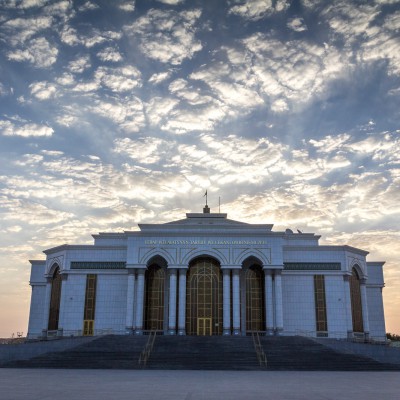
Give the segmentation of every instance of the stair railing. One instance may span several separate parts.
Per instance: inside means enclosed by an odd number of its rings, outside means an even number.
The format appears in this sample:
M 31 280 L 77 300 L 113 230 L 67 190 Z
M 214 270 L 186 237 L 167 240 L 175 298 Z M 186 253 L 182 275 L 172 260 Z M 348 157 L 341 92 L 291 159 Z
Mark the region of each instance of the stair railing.
M 147 342 L 142 351 L 139 357 L 138 364 L 143 366 L 144 367 L 145 367 L 149 358 L 154 345 L 155 340 L 156 336 L 156 331 L 151 331 L 148 338 Z
M 260 341 L 260 337 L 258 332 L 252 332 L 252 336 L 253 342 L 257 356 L 257 358 L 261 367 L 267 367 L 267 358 L 264 351 Z

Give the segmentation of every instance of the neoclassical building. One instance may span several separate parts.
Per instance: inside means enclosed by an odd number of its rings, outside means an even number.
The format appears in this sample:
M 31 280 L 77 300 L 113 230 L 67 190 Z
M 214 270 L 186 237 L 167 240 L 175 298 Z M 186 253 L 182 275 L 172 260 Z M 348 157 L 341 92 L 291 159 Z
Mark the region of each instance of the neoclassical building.
M 359 336 L 381 340 L 385 340 L 385 326 L 382 296 L 383 280 L 383 262 L 366 262 L 367 251 L 348 246 L 319 246 L 319 236 L 312 233 L 294 233 L 289 229 L 283 232 L 273 232 L 271 224 L 249 224 L 228 219 L 226 214 L 213 212 L 206 206 L 202 213 L 188 213 L 184 219 L 161 224 L 139 224 L 140 230 L 117 233 L 101 233 L 93 235 L 94 245 L 63 245 L 45 250 L 46 260 L 31 260 L 31 279 L 32 292 L 28 333 L 29 338 L 53 335 L 141 334 L 151 331 L 173 335 L 244 335 L 256 331 L 273 335 L 307 335 L 317 337 L 345 338 Z

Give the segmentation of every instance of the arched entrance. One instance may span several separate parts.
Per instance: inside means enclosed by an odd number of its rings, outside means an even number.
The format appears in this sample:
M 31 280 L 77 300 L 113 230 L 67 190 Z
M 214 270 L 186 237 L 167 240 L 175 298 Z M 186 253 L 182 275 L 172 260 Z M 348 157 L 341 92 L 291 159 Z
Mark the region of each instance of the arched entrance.
M 353 267 L 352 272 L 350 279 L 351 306 L 352 312 L 353 332 L 364 332 L 363 323 L 362 306 L 361 297 L 360 278 L 356 268 Z
M 261 265 L 254 264 L 245 269 L 246 293 L 246 332 L 265 331 L 265 314 L 264 275 Z
M 186 319 L 186 333 L 189 335 L 222 335 L 223 327 L 223 297 L 222 274 L 219 263 L 212 258 L 206 257 L 196 259 L 190 263 L 187 279 Z
M 59 319 L 60 306 L 61 294 L 61 287 L 62 281 L 60 273 L 60 268 L 57 266 L 54 271 L 51 282 L 52 284 L 51 289 L 50 308 L 49 313 L 48 330 L 50 331 L 58 329 Z
M 157 264 L 152 264 L 146 269 L 145 286 L 145 304 L 144 327 L 145 330 L 149 330 L 164 331 L 164 323 L 165 307 L 164 309 L 165 299 L 166 269 Z

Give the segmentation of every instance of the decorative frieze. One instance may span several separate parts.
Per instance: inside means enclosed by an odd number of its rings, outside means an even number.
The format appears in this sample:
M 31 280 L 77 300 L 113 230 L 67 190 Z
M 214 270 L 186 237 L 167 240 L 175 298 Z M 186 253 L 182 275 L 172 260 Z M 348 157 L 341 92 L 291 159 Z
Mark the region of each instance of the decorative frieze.
M 125 269 L 126 267 L 126 262 L 109 262 L 93 261 L 95 262 L 87 261 L 72 261 L 71 264 L 71 269 L 103 269 L 101 270 L 108 269 Z
M 310 262 L 286 262 L 288 263 L 284 263 L 284 270 L 289 270 L 294 271 L 298 270 L 313 271 L 322 271 L 341 270 L 341 264 L 339 263 L 325 262 L 314 263 Z

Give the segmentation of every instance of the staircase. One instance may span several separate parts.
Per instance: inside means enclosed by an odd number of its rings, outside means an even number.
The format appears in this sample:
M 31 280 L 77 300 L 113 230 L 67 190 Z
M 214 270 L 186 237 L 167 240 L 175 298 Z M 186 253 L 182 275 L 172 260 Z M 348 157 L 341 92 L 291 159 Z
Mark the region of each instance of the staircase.
M 381 363 L 364 356 L 341 353 L 325 346 L 311 339 L 300 337 L 260 337 L 260 343 L 267 360 L 267 366 L 260 366 L 251 336 L 161 336 L 156 337 L 154 345 L 146 364 L 145 369 L 178 370 L 295 370 L 348 371 L 365 371 L 400 370 L 400 364 Z M 114 336 L 110 335 L 96 338 L 92 341 L 64 351 L 49 353 L 28 360 L 10 361 L 1 367 L 93 369 L 140 369 L 144 367 L 138 363 L 140 355 L 148 340 L 148 336 Z
M 161 336 L 156 339 L 153 351 L 147 364 L 147 369 L 167 369 L 171 370 L 175 369 L 206 370 L 257 370 L 261 369 L 258 361 L 253 342 L 251 337 L 241 336 L 236 337 L 228 336 Z
M 282 370 L 335 371 L 375 371 L 400 370 L 400 365 L 396 365 L 387 363 L 381 363 L 365 356 L 352 354 L 347 354 L 336 351 L 323 345 L 311 339 L 298 336 L 286 337 L 267 336 L 260 338 L 268 363 L 268 370 Z
M 138 363 L 139 356 L 147 341 L 147 336 L 120 336 L 108 335 L 97 338 L 86 344 L 80 345 L 72 349 L 59 352 L 49 353 L 27 360 L 12 361 L 1 366 L 3 367 L 40 368 L 90 369 L 126 369 L 139 368 Z

